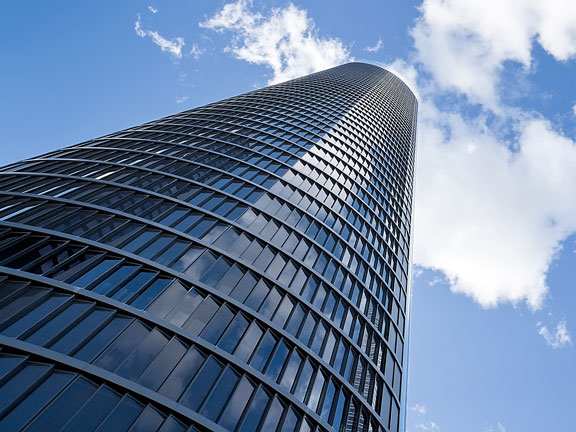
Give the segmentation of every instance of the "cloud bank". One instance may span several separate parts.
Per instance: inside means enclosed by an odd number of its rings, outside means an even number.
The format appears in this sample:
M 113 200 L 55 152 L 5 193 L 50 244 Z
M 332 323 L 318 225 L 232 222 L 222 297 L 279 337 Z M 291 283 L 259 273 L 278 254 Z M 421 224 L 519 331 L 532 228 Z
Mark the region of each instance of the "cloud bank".
M 353 60 L 349 51 L 339 39 L 319 36 L 314 21 L 307 16 L 307 12 L 291 4 L 284 8 L 274 8 L 266 16 L 253 11 L 251 1 L 239 0 L 233 3 L 226 4 L 220 11 L 200 24 L 202 28 L 210 29 L 221 33 L 228 32 L 232 33 L 232 40 L 226 50 L 241 60 L 269 67 L 273 72 L 269 84 L 281 82 Z
M 534 309 L 541 307 L 547 291 L 546 274 L 563 240 L 576 230 L 576 203 L 572 198 L 576 192 L 576 147 L 574 141 L 557 130 L 551 122 L 536 113 L 505 105 L 502 101 L 501 74 L 509 61 L 521 65 L 527 74 L 532 72 L 534 40 L 555 58 L 564 62 L 576 54 L 576 20 L 563 17 L 576 17 L 576 3 L 510 1 L 500 5 L 494 15 L 494 1 L 472 2 L 461 0 L 425 0 L 420 8 L 421 14 L 412 31 L 416 45 L 412 63 L 397 62 L 393 67 L 401 70 L 420 94 L 420 105 L 415 212 L 414 263 L 445 272 L 453 291 L 467 294 L 484 306 L 494 306 L 501 302 L 526 302 Z M 437 101 L 448 95 L 464 96 L 464 100 L 451 105 Z M 476 104 L 477 115 L 469 115 L 471 104 Z

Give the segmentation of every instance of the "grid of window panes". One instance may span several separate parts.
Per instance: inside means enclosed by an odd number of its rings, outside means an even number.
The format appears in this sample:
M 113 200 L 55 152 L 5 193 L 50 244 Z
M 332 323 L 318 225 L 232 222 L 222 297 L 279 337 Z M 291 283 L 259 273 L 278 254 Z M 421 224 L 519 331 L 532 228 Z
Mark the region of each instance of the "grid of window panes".
M 24 414 L 16 402 L 0 409 L 0 424 L 16 416 L 31 428 L 63 404 L 61 399 L 78 388 L 91 395 L 70 416 L 57 419 L 72 428 L 79 409 L 89 409 L 98 393 L 110 409 L 94 414 L 92 430 L 126 422 L 114 430 L 137 430 L 143 415 L 160 430 L 190 428 L 237 431 L 344 431 L 397 432 L 400 427 L 406 320 L 408 265 L 414 155 L 416 100 L 404 84 L 393 75 L 373 65 L 353 63 L 218 102 L 0 169 L 0 282 L 0 388 L 14 389 L 23 405 L 54 374 L 60 381 Z M 12 381 L 29 369 L 50 371 L 21 385 Z

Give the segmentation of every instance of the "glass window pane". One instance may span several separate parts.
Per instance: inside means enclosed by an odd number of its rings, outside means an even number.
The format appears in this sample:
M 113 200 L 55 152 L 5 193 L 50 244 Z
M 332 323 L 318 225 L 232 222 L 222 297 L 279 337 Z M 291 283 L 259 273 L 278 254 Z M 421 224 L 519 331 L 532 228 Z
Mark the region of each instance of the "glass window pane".
M 35 308 L 27 313 L 1 332 L 7 336 L 16 337 L 20 335 L 49 314 L 58 308 L 71 298 L 71 296 L 66 296 L 57 294 L 53 294 Z
M 220 281 L 216 287 L 218 290 L 225 294 L 229 294 L 232 290 L 237 284 L 240 279 L 244 276 L 244 271 L 238 266 L 235 263 L 224 276 L 220 280 Z
M 164 420 L 164 416 L 155 409 L 148 405 L 130 428 L 130 432 L 146 432 L 158 429 Z
M 276 339 L 267 331 L 262 339 L 251 360 L 249 364 L 257 370 L 262 371 L 268 360 L 276 343 Z
M 211 343 L 215 344 L 219 339 L 228 325 L 234 317 L 234 313 L 226 305 L 222 305 L 204 329 L 200 335 L 202 338 Z
M 295 429 L 300 419 L 300 415 L 299 417 L 292 408 L 290 408 L 287 413 L 282 426 L 281 431 L 282 432 L 293 432 Z
M 218 345 L 221 348 L 230 353 L 233 352 L 247 328 L 248 326 L 248 322 L 246 318 L 241 314 L 237 314 L 220 341 Z
M 160 354 L 156 357 L 138 379 L 138 382 L 144 386 L 156 391 L 172 371 L 177 364 L 187 352 L 187 347 L 180 340 L 173 338 L 164 348 Z
M 107 370 L 114 371 L 136 347 L 151 331 L 139 321 L 136 321 L 117 338 L 94 362 L 94 364 Z
M 83 346 L 74 356 L 79 359 L 84 361 L 89 362 L 103 349 L 134 320 L 132 318 L 121 316 L 116 316 L 102 329 Z
M 142 404 L 141 404 L 129 396 L 125 396 L 97 430 L 97 432 L 103 432 L 127 430 L 141 412 L 143 408 Z
M 295 397 L 301 401 L 304 401 L 308 388 L 314 369 L 311 364 L 308 360 L 306 360 L 297 384 L 295 388 L 295 392 L 294 393 Z
M 128 302 L 134 295 L 142 290 L 142 288 L 157 274 L 149 271 L 140 271 L 134 278 L 129 281 L 117 291 L 111 297 L 122 302 Z
M 198 410 L 200 406 L 211 389 L 218 376 L 219 376 L 222 370 L 222 365 L 211 356 L 206 362 L 187 390 L 180 399 L 178 402 L 194 410 Z
M 115 271 L 105 279 L 97 284 L 97 285 L 91 288 L 92 291 L 102 295 L 106 295 L 113 290 L 122 282 L 130 276 L 139 269 L 139 266 L 131 265 L 123 265 Z
M 238 381 L 239 375 L 228 366 L 221 375 L 217 383 L 201 409 L 200 413 L 214 422 L 219 416 L 230 395 L 233 391 Z
M 281 402 L 275 397 L 272 401 L 263 424 L 261 430 L 266 431 L 275 431 L 281 418 L 284 408 Z
M 187 353 L 182 359 L 160 388 L 158 392 L 174 400 L 178 400 L 183 391 L 184 391 L 203 363 L 206 357 L 195 348 L 191 347 Z
M 276 288 L 271 288 L 270 292 L 264 302 L 259 311 L 265 318 L 270 318 L 275 311 L 282 298 L 281 294 L 280 294 Z
M 206 325 L 212 318 L 216 312 L 219 308 L 219 305 L 209 296 L 195 309 L 191 316 L 182 327 L 189 331 L 193 334 L 197 335 L 203 330 Z
M 97 308 L 90 312 L 87 316 L 77 323 L 65 334 L 52 345 L 50 349 L 66 354 L 68 354 L 84 340 L 89 337 L 91 333 L 97 330 L 103 322 L 109 318 L 113 314 L 112 310 Z
M 266 370 L 266 374 L 274 381 L 276 381 L 280 373 L 288 355 L 289 349 L 282 339 L 278 344 L 278 345 L 270 362 Z
M 325 382 L 325 378 L 322 372 L 319 369 L 316 374 L 315 380 L 307 402 L 308 407 L 314 411 L 316 411 L 317 405 L 322 392 L 323 387 Z
M 280 383 L 280 385 L 289 391 L 291 391 L 294 380 L 297 375 L 299 369 L 302 362 L 302 358 L 295 349 L 291 354 L 285 369 L 284 369 Z
M 42 410 L 52 399 L 58 393 L 74 378 L 74 374 L 55 371 L 49 375 L 46 379 L 10 412 L 0 421 L 0 430 L 13 431 L 19 430 Z M 15 392 L 16 388 L 11 384 L 16 378 L 16 377 L 3 386 L 0 392 L 0 408 L 4 408 L 4 404 L 13 401 L 15 396 L 21 393 L 21 387 Z M 38 379 L 39 373 L 43 374 L 48 370 L 48 365 L 39 365 L 29 364 L 21 373 L 25 374 L 29 383 L 34 379 Z
M 131 380 L 136 380 L 160 352 L 168 343 L 168 338 L 157 329 L 153 329 L 131 354 L 127 357 L 116 371 L 117 374 Z
M 189 429 L 185 427 L 182 423 L 175 418 L 169 415 L 164 422 L 158 432 L 186 432 L 187 430 L 190 432 L 201 432 L 193 427 Z
M 83 406 L 81 408 L 72 419 L 62 430 L 62 432 L 74 432 L 82 430 L 87 431 L 94 430 L 102 421 L 120 400 L 120 396 L 118 394 L 107 387 L 101 386 L 88 402 Z
M 203 275 L 200 279 L 200 282 L 204 283 L 210 286 L 215 287 L 231 268 L 231 264 L 224 258 L 220 257 Z
M 234 430 L 254 390 L 254 385 L 245 377 L 242 378 L 230 399 L 218 423 L 226 429 L 230 430 Z
M 264 299 L 268 294 L 270 290 L 270 288 L 266 282 L 261 278 L 254 287 L 245 301 L 245 305 L 252 309 L 256 311 L 260 308 L 262 303 Z
M 75 321 L 80 316 L 90 309 L 93 305 L 93 303 L 75 301 L 53 318 L 25 339 L 26 341 L 37 345 L 43 345 L 55 337 L 69 325 Z
M 238 358 L 243 361 L 247 361 L 251 355 L 255 347 L 259 341 L 263 333 L 262 329 L 254 322 L 252 322 L 243 337 L 234 354 Z
M 246 272 L 243 278 L 239 281 L 237 285 L 231 293 L 230 296 L 235 299 L 241 302 L 244 302 L 246 298 L 253 289 L 257 283 L 258 279 L 254 274 L 250 272 Z
M 173 281 L 173 279 L 158 278 L 153 282 L 135 299 L 131 301 L 130 305 L 136 308 L 144 310 L 158 297 L 160 293 L 164 291 Z
M 81 377 L 79 377 L 67 387 L 65 391 L 58 396 L 41 415 L 36 418 L 27 428 L 27 430 L 41 432 L 59 430 L 77 411 L 91 396 L 97 388 L 95 384 Z
M 262 387 L 259 387 L 250 405 L 246 414 L 242 425 L 239 430 L 241 432 L 254 432 L 260 423 L 264 412 L 268 404 L 270 397 Z
M 101 277 L 105 273 L 121 261 L 118 259 L 105 259 L 93 268 L 78 278 L 69 282 L 72 284 L 79 287 L 84 288 L 94 281 Z

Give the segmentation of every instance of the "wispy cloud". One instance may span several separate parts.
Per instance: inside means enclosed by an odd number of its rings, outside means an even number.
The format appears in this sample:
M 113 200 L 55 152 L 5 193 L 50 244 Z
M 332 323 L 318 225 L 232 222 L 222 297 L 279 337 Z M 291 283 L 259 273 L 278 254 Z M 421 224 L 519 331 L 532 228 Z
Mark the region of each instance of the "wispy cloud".
M 351 54 L 339 39 L 320 36 L 317 31 L 313 20 L 308 17 L 307 11 L 290 4 L 286 7 L 272 9 L 266 16 L 253 11 L 251 1 L 239 0 L 225 5 L 220 11 L 200 24 L 201 27 L 220 32 L 231 32 L 232 40 L 226 51 L 230 52 L 237 58 L 251 63 L 264 65 L 272 69 L 273 73 L 270 83 L 280 82 L 353 60 Z
M 137 35 L 143 38 L 145 37 L 149 37 L 152 39 L 153 43 L 160 47 L 161 50 L 169 52 L 174 58 L 178 59 L 182 59 L 182 50 L 185 44 L 183 37 L 178 37 L 171 39 L 167 39 L 159 35 L 159 33 L 155 31 L 150 30 L 146 30 L 142 28 L 141 16 L 138 14 L 135 24 L 134 28 Z
M 198 60 L 198 59 L 204 52 L 198 45 L 194 44 L 193 44 L 189 52 L 194 58 L 194 59 Z
M 506 432 L 506 428 L 499 422 L 497 424 L 493 426 L 488 426 L 490 427 L 486 428 L 485 432 Z
M 372 53 L 376 53 L 382 49 L 383 47 L 383 42 L 381 38 L 379 38 L 377 42 L 374 46 L 368 46 L 364 48 L 364 50 Z
M 181 97 L 176 97 L 176 103 L 180 104 L 185 102 L 190 98 L 187 96 L 183 96 Z
M 426 406 L 418 404 L 416 404 L 410 408 L 410 410 L 415 412 L 419 415 L 425 415 L 427 411 Z
M 558 322 L 554 330 L 549 330 L 547 326 L 543 325 L 542 323 L 538 323 L 538 332 L 544 339 L 547 345 L 552 348 L 555 349 L 561 348 L 567 345 L 572 345 L 571 336 L 567 328 L 567 324 L 565 319 L 563 319 Z
M 429 422 L 418 423 L 414 425 L 415 429 L 429 432 L 440 431 L 440 427 L 433 421 L 427 421 Z
M 159 11 L 159 10 L 151 6 L 148 6 L 149 11 L 154 14 L 158 13 Z

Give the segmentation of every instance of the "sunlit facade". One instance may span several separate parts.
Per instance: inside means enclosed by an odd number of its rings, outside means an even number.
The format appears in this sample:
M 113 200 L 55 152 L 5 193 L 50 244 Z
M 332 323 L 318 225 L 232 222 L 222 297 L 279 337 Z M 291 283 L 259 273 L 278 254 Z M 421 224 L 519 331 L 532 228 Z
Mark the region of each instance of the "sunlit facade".
M 398 432 L 402 426 L 409 294 L 409 257 L 417 102 L 407 86 L 392 74 L 374 65 L 351 63 L 121 131 L 0 169 L 0 430 L 130 431 L 347 431 Z

